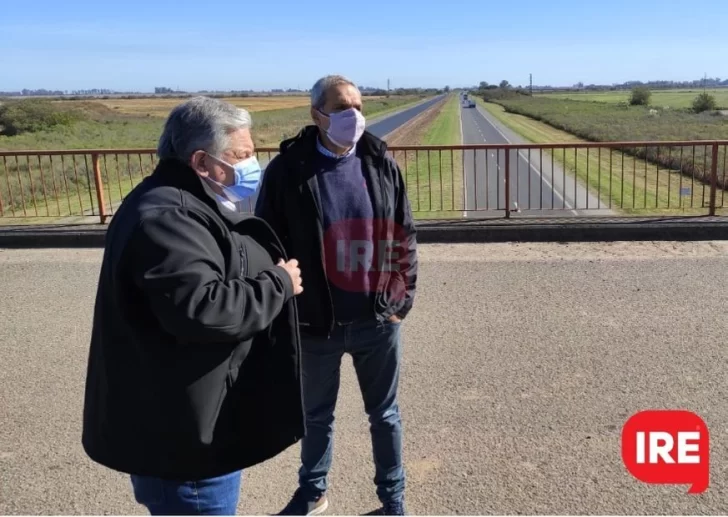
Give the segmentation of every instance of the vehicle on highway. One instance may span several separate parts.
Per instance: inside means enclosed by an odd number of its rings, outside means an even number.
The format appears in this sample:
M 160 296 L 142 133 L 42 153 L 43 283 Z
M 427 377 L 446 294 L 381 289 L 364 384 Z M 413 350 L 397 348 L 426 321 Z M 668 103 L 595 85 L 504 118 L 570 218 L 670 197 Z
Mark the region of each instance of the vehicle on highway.
M 471 100 L 465 100 L 463 103 L 463 107 L 466 108 L 473 108 L 475 107 L 475 103 Z

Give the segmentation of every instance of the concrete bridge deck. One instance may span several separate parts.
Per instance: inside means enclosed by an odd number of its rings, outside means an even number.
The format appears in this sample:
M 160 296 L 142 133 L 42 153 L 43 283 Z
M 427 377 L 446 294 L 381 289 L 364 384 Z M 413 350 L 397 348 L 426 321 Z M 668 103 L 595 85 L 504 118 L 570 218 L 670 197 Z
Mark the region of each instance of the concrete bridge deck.
M 412 514 L 724 514 L 728 509 L 728 388 L 726 338 L 728 334 L 728 242 L 613 243 L 605 244 L 423 244 L 420 289 L 415 308 L 404 325 L 405 350 L 401 402 L 405 427 L 408 507 Z M 127 477 L 90 463 L 80 447 L 80 421 L 89 334 L 101 249 L 0 250 L 0 513 L 1 514 L 143 514 L 145 510 L 134 502 Z M 711 430 L 711 488 L 701 496 L 687 495 L 687 486 L 649 486 L 634 480 L 621 465 L 620 428 L 635 411 L 651 408 L 685 408 L 699 413 Z M 338 408 L 334 467 L 331 476 L 331 514 L 364 514 L 377 508 L 367 425 L 350 362 L 346 360 Z M 239 513 L 267 514 L 278 511 L 295 488 L 298 446 L 245 474 Z

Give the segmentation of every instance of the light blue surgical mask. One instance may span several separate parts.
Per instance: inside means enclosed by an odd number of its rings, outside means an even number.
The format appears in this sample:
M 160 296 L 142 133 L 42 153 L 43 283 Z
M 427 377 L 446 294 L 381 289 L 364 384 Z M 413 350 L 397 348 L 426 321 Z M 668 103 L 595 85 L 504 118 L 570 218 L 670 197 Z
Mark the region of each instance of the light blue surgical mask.
M 223 191 L 225 195 L 231 202 L 236 203 L 254 195 L 258 188 L 262 175 L 262 171 L 256 157 L 252 156 L 234 164 L 230 164 L 223 160 L 215 156 L 207 154 L 219 162 L 233 169 L 234 173 L 234 184 L 231 186 L 224 185 L 208 177 L 207 179 L 220 187 Z

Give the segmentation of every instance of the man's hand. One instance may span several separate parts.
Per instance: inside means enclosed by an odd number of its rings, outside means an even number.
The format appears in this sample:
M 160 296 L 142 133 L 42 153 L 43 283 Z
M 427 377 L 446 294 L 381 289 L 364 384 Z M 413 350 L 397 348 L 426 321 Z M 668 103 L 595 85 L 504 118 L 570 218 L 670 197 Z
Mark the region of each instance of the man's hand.
M 388 319 L 390 322 L 397 323 L 401 323 L 402 321 L 402 319 L 395 315 L 393 315 L 388 318 Z
M 293 286 L 294 295 L 298 295 L 303 291 L 301 275 L 301 271 L 298 266 L 298 262 L 296 259 L 292 259 L 285 263 L 281 258 L 277 265 L 285 269 L 289 275 L 291 279 Z

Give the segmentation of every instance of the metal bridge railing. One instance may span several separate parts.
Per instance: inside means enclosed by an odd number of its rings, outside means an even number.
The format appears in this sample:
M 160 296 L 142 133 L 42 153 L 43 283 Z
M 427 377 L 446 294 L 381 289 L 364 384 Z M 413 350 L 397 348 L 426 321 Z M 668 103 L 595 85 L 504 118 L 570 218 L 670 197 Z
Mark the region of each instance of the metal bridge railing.
M 728 141 L 676 141 L 672 142 L 630 142 L 431 146 L 398 146 L 389 148 L 389 154 L 399 165 L 413 212 L 419 218 L 502 217 L 537 215 L 642 215 L 659 214 L 714 215 L 725 207 L 728 184 Z M 0 219 L 30 222 L 95 217 L 105 224 L 128 193 L 156 167 L 157 159 L 154 149 L 0 151 Z M 256 152 L 263 167 L 278 153 L 278 148 L 260 148 Z M 249 199 L 245 208 L 252 210 L 256 197 Z

